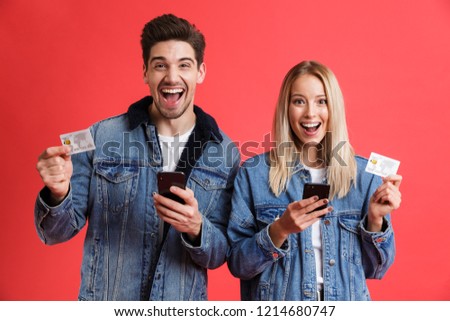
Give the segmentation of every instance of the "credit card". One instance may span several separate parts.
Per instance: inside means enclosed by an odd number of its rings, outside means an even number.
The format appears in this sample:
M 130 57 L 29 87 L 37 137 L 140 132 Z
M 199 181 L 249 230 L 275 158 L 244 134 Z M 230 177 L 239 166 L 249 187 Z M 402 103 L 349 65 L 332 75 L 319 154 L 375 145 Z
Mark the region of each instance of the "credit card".
M 75 154 L 95 149 L 95 145 L 91 133 L 89 129 L 87 129 L 60 135 L 60 138 L 63 145 L 67 145 L 71 147 L 71 152 L 68 154 Z
M 366 167 L 365 171 L 379 176 L 384 177 L 391 175 L 395 175 L 397 173 L 400 163 L 400 161 L 391 158 L 372 152 Z

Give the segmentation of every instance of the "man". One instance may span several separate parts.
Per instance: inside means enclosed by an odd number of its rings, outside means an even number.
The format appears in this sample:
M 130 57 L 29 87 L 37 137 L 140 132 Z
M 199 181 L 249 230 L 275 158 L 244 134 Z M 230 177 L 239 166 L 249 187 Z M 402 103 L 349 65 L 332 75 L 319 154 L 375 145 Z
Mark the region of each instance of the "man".
M 225 262 L 228 246 L 226 232 L 233 182 L 240 160 L 238 149 L 219 128 L 213 118 L 194 105 L 195 86 L 203 82 L 206 72 L 203 60 L 205 41 L 199 30 L 184 19 L 168 14 L 156 18 L 145 25 L 141 37 L 144 62 L 143 77 L 152 94 L 130 105 L 127 113 L 98 122 L 90 128 L 97 148 L 93 151 L 68 156 L 68 146 L 51 147 L 45 150 L 39 158 L 37 168 L 45 184 L 36 201 L 35 222 L 39 236 L 47 245 L 67 241 L 79 232 L 88 221 L 81 272 L 80 300 L 207 300 L 207 269 L 217 268 Z M 186 189 L 172 187 L 171 191 L 183 200 L 184 204 L 157 194 L 157 173 L 163 170 L 175 170 L 184 172 L 186 179 Z

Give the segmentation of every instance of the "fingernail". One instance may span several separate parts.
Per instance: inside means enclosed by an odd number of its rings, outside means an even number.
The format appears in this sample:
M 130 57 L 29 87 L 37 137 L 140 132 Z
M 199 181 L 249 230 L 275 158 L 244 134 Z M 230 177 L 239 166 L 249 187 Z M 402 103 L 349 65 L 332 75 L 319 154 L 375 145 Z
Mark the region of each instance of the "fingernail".
M 325 198 L 323 201 L 324 204 L 327 204 L 328 202 L 327 198 L 326 200 Z

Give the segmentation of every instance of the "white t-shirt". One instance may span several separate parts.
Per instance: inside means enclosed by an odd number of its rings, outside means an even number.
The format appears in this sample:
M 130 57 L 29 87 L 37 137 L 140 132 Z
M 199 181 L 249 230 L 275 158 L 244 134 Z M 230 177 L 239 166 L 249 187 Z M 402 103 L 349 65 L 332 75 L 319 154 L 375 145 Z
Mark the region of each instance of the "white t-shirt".
M 181 135 L 169 136 L 158 135 L 160 145 L 162 153 L 163 163 L 163 171 L 173 171 L 175 170 L 182 153 L 188 140 L 190 135 L 194 128 L 195 124 L 191 129 Z
M 317 287 L 319 291 L 323 289 L 323 281 L 322 258 L 322 238 L 320 226 L 320 221 L 316 221 L 312 226 L 312 243 L 315 257 L 317 282 Z M 311 183 L 322 183 L 324 178 L 326 177 L 326 168 L 312 168 L 305 166 L 306 169 L 310 172 L 311 176 Z

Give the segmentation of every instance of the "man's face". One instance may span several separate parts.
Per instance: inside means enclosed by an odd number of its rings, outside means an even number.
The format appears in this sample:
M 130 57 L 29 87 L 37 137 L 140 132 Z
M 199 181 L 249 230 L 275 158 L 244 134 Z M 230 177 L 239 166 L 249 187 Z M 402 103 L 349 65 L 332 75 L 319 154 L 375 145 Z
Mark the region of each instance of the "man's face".
M 153 100 L 153 106 L 158 110 L 162 117 L 169 119 L 176 119 L 182 116 L 187 109 L 193 110 L 193 102 L 195 93 L 196 85 L 202 83 L 204 79 L 206 71 L 205 66 L 203 63 L 198 68 L 194 50 L 187 42 L 175 40 L 170 40 L 155 44 L 151 49 L 147 69 L 144 65 L 144 81 L 148 84 Z

